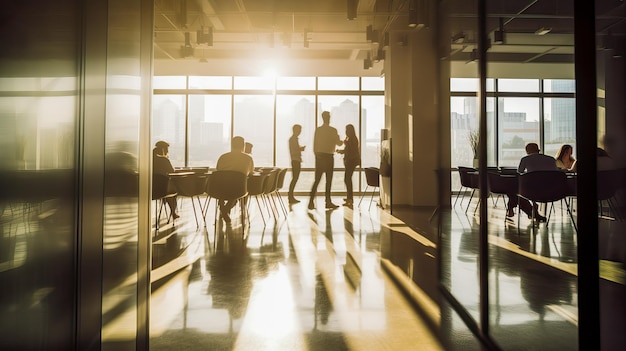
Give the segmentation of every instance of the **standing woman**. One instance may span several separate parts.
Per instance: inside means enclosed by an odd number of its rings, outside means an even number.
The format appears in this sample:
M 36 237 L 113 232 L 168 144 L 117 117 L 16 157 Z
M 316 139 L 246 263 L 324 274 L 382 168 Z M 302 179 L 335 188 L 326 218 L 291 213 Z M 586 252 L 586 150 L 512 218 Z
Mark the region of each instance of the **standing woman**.
M 345 169 L 344 182 L 346 186 L 347 193 L 347 197 L 343 206 L 353 208 L 353 187 L 352 176 L 357 166 L 361 164 L 360 151 L 360 146 L 353 124 L 346 124 L 346 137 L 344 141 L 344 148 L 337 151 L 344 155 L 344 163 Z
M 568 144 L 563 144 L 560 148 L 555 157 L 555 161 L 557 168 L 563 171 L 570 171 L 575 170 L 575 166 L 576 162 L 575 158 L 572 155 L 573 151 L 573 147 Z

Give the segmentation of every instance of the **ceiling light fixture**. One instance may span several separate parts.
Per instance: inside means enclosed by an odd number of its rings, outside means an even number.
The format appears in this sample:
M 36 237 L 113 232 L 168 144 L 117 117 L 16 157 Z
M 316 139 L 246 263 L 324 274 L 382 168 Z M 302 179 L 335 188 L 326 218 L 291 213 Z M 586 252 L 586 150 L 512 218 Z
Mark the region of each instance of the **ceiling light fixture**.
M 414 28 L 418 26 L 418 15 L 417 6 L 418 8 L 417 0 L 409 0 L 408 24 L 409 28 Z
M 499 18 L 499 30 L 494 31 L 494 41 L 493 39 L 494 44 L 503 44 L 505 40 L 505 36 L 503 20 L 502 18 Z
M 538 29 L 535 32 L 536 35 L 544 35 L 550 32 L 551 32 L 552 28 L 542 27 Z
M 203 25 L 201 28 L 197 30 L 197 32 L 196 41 L 198 45 L 203 44 L 207 44 L 208 46 L 212 46 L 213 44 L 213 28 L 208 26 L 205 30 L 205 28 Z
M 347 19 L 349 20 L 353 20 L 357 18 L 357 14 L 358 0 L 347 0 Z

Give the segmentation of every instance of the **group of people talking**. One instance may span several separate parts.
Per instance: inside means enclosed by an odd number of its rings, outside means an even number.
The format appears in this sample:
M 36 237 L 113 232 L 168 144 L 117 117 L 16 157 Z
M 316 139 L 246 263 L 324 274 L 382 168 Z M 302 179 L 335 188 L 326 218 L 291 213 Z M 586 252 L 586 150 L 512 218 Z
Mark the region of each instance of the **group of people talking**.
M 315 198 L 322 175 L 325 175 L 325 209 L 332 209 L 339 208 L 331 200 L 331 188 L 334 166 L 334 154 L 339 153 L 343 155 L 345 170 L 344 180 L 347 194 L 343 205 L 351 208 L 353 204 L 353 186 L 352 179 L 355 168 L 361 164 L 359 141 L 353 124 L 346 124 L 345 138 L 341 139 L 337 130 L 330 125 L 330 112 L 325 111 L 321 113 L 323 123 L 314 131 L 313 149 L 315 156 L 315 179 L 310 193 L 308 208 L 315 209 Z M 250 175 L 254 172 L 255 168 L 252 156 L 252 144 L 247 142 L 240 136 L 236 136 L 231 139 L 231 150 L 218 158 L 215 170 L 224 170 L 235 171 Z M 288 192 L 288 200 L 291 205 L 300 202 L 293 194 L 301 171 L 302 154 L 306 147 L 300 144 L 298 138 L 302 131 L 302 125 L 296 124 L 292 128 L 292 134 L 289 140 L 289 147 L 292 171 L 292 176 Z M 169 144 L 164 141 L 158 141 L 153 150 L 153 173 L 168 175 L 175 171 L 168 157 Z M 226 200 L 219 203 L 222 218 L 227 224 L 231 221 L 229 213 L 236 203 L 236 200 Z M 176 208 L 176 197 L 171 197 L 167 201 L 174 219 L 179 217 Z
M 528 143 L 525 147 L 526 154 L 520 161 L 517 170 L 518 174 L 535 171 L 551 171 L 576 172 L 577 166 L 577 161 L 573 156 L 573 147 L 569 144 L 565 144 L 561 146 L 554 157 L 540 153 L 539 147 L 537 143 Z M 546 222 L 546 217 L 538 213 L 538 205 L 532 204 L 526 199 L 519 199 L 516 193 L 516 189 L 511 189 L 511 193 L 506 195 L 510 198 L 507 207 L 507 217 L 513 217 L 515 208 L 519 205 L 520 209 L 531 218 L 534 214 L 534 218 L 541 222 Z M 614 168 L 613 160 L 603 148 L 597 148 L 597 161 L 598 170 L 606 170 Z

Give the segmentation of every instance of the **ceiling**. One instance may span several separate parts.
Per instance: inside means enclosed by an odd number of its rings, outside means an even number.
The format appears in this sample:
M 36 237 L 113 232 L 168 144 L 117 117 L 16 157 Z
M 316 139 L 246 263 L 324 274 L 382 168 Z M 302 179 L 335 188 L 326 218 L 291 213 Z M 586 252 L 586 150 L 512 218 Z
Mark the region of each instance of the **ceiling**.
M 424 14 L 436 4 L 447 6 L 449 15 L 449 34 L 450 51 L 443 55 L 453 61 L 472 61 L 472 52 L 476 47 L 477 18 L 476 14 L 477 0 L 450 0 L 446 1 L 424 0 L 155 0 L 155 38 L 154 55 L 156 63 L 203 63 L 223 61 L 244 62 L 240 60 L 279 58 L 284 62 L 328 62 L 355 66 L 361 70 L 379 65 L 378 61 L 384 58 L 385 32 L 407 32 L 423 30 L 436 22 Z M 490 62 L 560 63 L 573 62 L 574 42 L 573 0 L 487 0 L 488 29 L 492 44 L 488 52 Z M 623 40 L 625 31 L 625 8 L 623 0 L 596 0 L 598 45 L 602 47 L 616 47 L 615 42 Z M 410 13 L 416 14 L 418 26 L 409 27 Z M 497 42 L 495 31 L 504 31 L 502 42 Z M 541 36 L 537 32 L 541 27 L 549 31 Z M 348 9 L 351 5 L 354 10 L 351 16 Z

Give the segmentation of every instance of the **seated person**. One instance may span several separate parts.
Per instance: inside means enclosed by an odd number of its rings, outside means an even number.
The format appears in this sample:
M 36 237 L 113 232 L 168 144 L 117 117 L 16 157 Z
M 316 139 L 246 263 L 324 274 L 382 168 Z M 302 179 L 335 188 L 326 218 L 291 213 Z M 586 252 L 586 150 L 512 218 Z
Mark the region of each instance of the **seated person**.
M 168 157 L 169 144 L 164 141 L 159 141 L 155 144 L 155 148 L 153 150 L 153 173 L 157 174 L 161 174 L 167 176 L 171 173 L 175 171 Z M 180 218 L 176 211 L 177 207 L 177 201 L 176 197 L 168 197 L 166 200 L 170 208 L 172 214 L 172 218 L 175 219 Z M 168 192 L 176 192 L 174 186 L 171 182 L 168 189 Z
M 231 151 L 227 153 L 222 154 L 217 161 L 216 170 L 227 170 L 240 172 L 246 175 L 250 175 L 254 170 L 254 163 L 252 157 L 244 152 L 245 144 L 244 138 L 236 135 L 231 141 Z M 231 200 L 225 201 L 221 200 L 219 204 L 222 217 L 229 224 L 231 220 L 229 215 L 231 208 L 235 206 L 237 200 Z
M 251 155 L 253 146 L 253 144 L 248 142 L 245 142 L 244 153 Z
M 518 173 L 521 173 L 544 170 L 558 170 L 554 158 L 543 154 L 540 154 L 538 144 L 534 143 L 528 143 L 525 148 L 527 155 L 521 158 L 518 168 Z M 509 200 L 507 207 L 507 216 L 511 218 L 514 214 L 513 209 L 519 204 L 521 210 L 529 216 L 529 218 L 532 217 L 533 211 L 536 219 L 541 222 L 546 222 L 546 217 L 538 214 L 538 207 L 536 204 L 532 205 L 527 199 L 519 199 L 516 192 L 508 194 Z
M 568 144 L 563 144 L 560 148 L 555 157 L 555 163 L 557 168 L 566 172 L 571 172 L 575 171 L 576 159 L 572 155 L 573 151 L 573 147 Z

